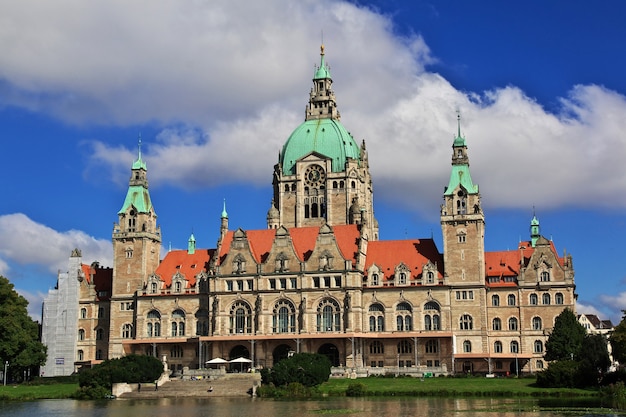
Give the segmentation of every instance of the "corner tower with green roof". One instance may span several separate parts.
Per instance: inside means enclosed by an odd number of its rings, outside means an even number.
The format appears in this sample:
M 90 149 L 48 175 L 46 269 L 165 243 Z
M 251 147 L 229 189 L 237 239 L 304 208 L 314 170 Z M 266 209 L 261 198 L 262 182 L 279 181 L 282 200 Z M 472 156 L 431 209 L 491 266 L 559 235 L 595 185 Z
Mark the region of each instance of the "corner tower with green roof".
M 442 228 L 445 275 L 449 284 L 472 285 L 484 283 L 485 272 L 484 261 L 484 239 L 485 221 L 480 199 L 479 187 L 471 179 L 466 141 L 461 134 L 460 123 L 460 116 L 458 116 L 458 132 L 453 142 L 452 167 L 449 183 L 444 192 L 440 216 Z
M 314 74 L 313 83 L 305 113 L 305 121 L 292 132 L 280 152 L 278 164 L 275 165 L 273 181 L 274 191 L 273 201 L 268 214 L 268 228 L 314 226 L 323 224 L 338 225 L 354 223 L 360 224 L 370 240 L 378 240 L 378 225 L 373 212 L 373 190 L 364 141 L 360 146 L 341 123 L 332 84 L 330 69 L 325 59 L 324 48 L 322 44 L 320 63 Z
M 157 217 L 148 191 L 147 170 L 146 162 L 142 160 L 140 142 L 138 156 L 132 165 L 130 178 L 126 197 L 121 208 L 118 212 L 118 223 L 114 224 L 112 236 L 113 246 L 113 270 L 110 326 L 108 358 L 115 358 L 123 355 L 120 330 L 124 325 L 136 323 L 135 310 L 124 308 L 134 305 L 137 291 L 142 291 L 149 275 L 153 273 L 159 264 L 161 247 L 161 231 L 157 224 Z

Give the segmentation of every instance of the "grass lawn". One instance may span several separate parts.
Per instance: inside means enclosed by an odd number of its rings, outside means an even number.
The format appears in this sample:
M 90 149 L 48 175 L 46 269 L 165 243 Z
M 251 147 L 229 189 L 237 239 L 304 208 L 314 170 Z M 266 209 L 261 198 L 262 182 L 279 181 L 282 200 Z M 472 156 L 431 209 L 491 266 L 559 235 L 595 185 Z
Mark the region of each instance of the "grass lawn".
M 78 388 L 78 383 L 54 383 L 56 384 L 34 385 L 25 384 L 15 385 L 8 385 L 4 386 L 0 385 L 0 400 L 25 400 L 48 399 L 56 399 L 69 398 L 75 393 Z
M 533 386 L 535 378 L 487 378 L 483 377 L 449 378 L 442 377 L 421 379 L 417 378 L 389 378 L 371 377 L 353 380 L 349 379 L 332 379 L 318 387 L 322 393 L 330 395 L 343 395 L 350 384 L 360 383 L 364 385 L 363 391 L 365 395 L 372 396 L 377 395 L 381 396 L 402 395 L 425 396 L 493 396 L 511 397 L 518 396 L 593 396 L 598 395 L 596 390 L 571 389 L 567 388 L 541 388 Z

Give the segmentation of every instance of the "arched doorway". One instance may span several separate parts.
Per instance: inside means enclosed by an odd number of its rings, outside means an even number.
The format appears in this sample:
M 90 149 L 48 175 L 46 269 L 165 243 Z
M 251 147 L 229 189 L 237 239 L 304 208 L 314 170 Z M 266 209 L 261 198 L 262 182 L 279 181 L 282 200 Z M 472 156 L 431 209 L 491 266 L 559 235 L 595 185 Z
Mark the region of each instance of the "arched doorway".
M 330 361 L 332 366 L 340 366 L 339 359 L 339 353 L 338 349 L 335 345 L 330 343 L 325 343 L 318 349 L 318 353 L 324 355 L 328 357 Z
M 275 365 L 282 360 L 288 358 L 290 352 L 293 352 L 293 350 L 289 345 L 285 344 L 282 344 L 278 346 L 273 350 L 273 364 Z
M 242 357 L 250 359 L 250 353 L 248 349 L 248 348 L 243 345 L 238 345 L 236 346 L 230 350 L 229 356 L 229 360 L 237 359 L 238 358 Z

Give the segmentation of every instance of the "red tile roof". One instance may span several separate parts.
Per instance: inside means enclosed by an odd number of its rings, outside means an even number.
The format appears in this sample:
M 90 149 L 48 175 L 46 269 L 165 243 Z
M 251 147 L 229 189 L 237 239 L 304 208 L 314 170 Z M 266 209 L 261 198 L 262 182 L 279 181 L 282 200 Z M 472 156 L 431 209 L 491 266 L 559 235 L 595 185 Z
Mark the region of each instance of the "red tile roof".
M 167 288 L 171 285 L 172 279 L 176 272 L 180 272 L 188 282 L 188 288 L 196 285 L 196 277 L 200 272 L 208 270 L 208 264 L 215 250 L 213 249 L 196 249 L 194 254 L 189 254 L 187 250 L 176 250 L 168 252 L 157 268 L 156 273 L 164 283 Z
M 366 270 L 372 265 L 376 265 L 383 271 L 386 280 L 392 277 L 395 272 L 395 267 L 403 262 L 411 271 L 412 278 L 416 278 L 422 274 L 422 269 L 429 261 L 437 265 L 439 278 L 443 278 L 443 258 L 432 239 L 416 239 L 414 240 L 403 240 L 379 241 L 369 242 L 367 251 Z
M 315 247 L 315 245 L 320 229 L 319 227 L 301 227 L 287 229 L 292 240 L 296 254 L 300 261 L 306 261 Z M 359 231 L 356 225 L 340 225 L 331 227 L 340 250 L 345 259 L 352 260 L 355 264 L 358 250 L 358 239 L 360 235 Z M 265 262 L 270 251 L 276 234 L 276 229 L 266 229 L 264 230 L 255 230 L 245 231 L 253 255 L 257 263 Z M 223 241 L 220 253 L 220 263 L 228 253 L 235 231 L 229 231 L 226 235 Z
M 492 287 L 495 286 L 515 286 L 516 282 L 506 282 L 501 278 L 508 277 L 518 277 L 521 266 L 527 266 L 535 249 L 532 247 L 531 242 L 520 242 L 517 250 L 485 252 L 485 272 L 487 277 L 498 277 L 502 279 L 498 282 L 490 282 L 487 278 L 487 285 Z M 555 255 L 559 264 L 563 266 L 565 262 L 564 258 L 558 256 L 554 243 L 550 240 L 550 249 Z

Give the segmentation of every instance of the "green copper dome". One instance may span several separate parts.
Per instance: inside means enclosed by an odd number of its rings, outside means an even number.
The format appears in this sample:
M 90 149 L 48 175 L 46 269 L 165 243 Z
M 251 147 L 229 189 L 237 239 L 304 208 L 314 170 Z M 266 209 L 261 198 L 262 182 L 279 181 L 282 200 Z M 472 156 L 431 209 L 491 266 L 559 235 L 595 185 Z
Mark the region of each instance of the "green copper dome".
M 351 135 L 337 119 L 323 119 L 307 120 L 294 130 L 285 144 L 280 155 L 280 163 L 285 174 L 290 175 L 295 174 L 295 167 L 296 161 L 312 152 L 316 152 L 332 159 L 332 172 L 343 172 L 347 158 L 360 159 L 360 149 Z

